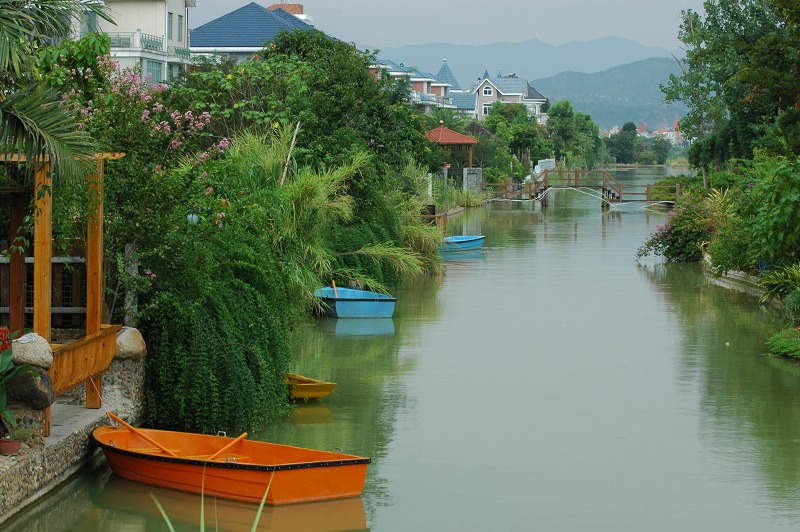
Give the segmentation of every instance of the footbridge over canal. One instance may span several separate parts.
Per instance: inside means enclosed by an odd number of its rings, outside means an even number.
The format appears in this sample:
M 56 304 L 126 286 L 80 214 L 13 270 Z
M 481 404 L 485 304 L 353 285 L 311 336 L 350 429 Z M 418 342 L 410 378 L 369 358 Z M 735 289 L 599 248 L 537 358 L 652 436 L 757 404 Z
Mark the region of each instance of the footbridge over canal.
M 615 179 L 607 170 L 546 170 L 537 178 L 527 183 L 483 183 L 483 190 L 487 192 L 489 197 L 498 199 L 540 201 L 546 206 L 549 191 L 553 189 L 591 189 L 599 192 L 603 206 L 609 206 L 613 203 L 634 202 L 653 202 L 674 203 L 680 195 L 680 184 L 667 185 L 623 183 Z

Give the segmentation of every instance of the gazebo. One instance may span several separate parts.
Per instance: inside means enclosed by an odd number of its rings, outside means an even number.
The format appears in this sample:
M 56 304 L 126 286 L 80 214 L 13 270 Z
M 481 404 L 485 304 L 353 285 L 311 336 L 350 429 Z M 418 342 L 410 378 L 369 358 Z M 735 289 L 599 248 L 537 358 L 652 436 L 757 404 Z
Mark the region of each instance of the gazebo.
M 84 337 L 66 344 L 52 344 L 53 362 L 48 372 L 56 395 L 86 382 L 86 408 L 97 408 L 101 406 L 100 379 L 96 379 L 97 387 L 87 384 L 88 375 L 98 375 L 107 370 L 116 351 L 116 334 L 122 326 L 102 324 L 103 234 L 103 177 L 105 161 L 122 158 L 124 153 L 99 153 L 94 156 L 97 171 L 90 177 L 87 184 L 93 208 L 87 223 L 86 252 L 86 328 Z M 10 240 L 22 233 L 23 219 L 30 195 L 34 194 L 33 268 L 33 331 L 51 343 L 52 280 L 53 239 L 52 234 L 52 177 L 50 173 L 49 160 L 35 161 L 34 189 L 14 189 L 5 194 L 0 204 L 10 207 Z M 9 270 L 9 331 L 21 333 L 24 328 L 24 249 L 14 246 L 10 251 Z M 25 163 L 25 158 L 17 155 L 0 156 L 0 162 Z M 45 414 L 45 435 L 49 434 L 49 408 Z
M 444 127 L 443 121 L 440 121 L 439 127 L 427 132 L 426 136 L 431 142 L 448 149 L 452 152 L 467 151 L 467 167 L 472 168 L 472 160 L 473 146 L 478 144 L 479 140 L 457 132 Z

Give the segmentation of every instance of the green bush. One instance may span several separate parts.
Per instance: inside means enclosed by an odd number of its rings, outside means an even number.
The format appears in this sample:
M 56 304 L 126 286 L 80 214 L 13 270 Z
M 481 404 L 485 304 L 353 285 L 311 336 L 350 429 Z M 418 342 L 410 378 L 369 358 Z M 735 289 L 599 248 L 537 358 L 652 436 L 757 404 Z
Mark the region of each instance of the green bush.
M 696 262 L 702 259 L 702 246 L 710 237 L 710 230 L 709 221 L 704 210 L 703 199 L 701 195 L 687 195 L 682 198 L 681 204 L 669 212 L 664 223 L 657 227 L 656 231 L 638 248 L 636 255 L 638 259 L 650 254 L 662 256 L 671 261 L 680 262 Z
M 800 359 L 800 328 L 796 327 L 783 330 L 770 337 L 767 341 L 767 346 L 771 354 L 779 356 L 785 356 Z

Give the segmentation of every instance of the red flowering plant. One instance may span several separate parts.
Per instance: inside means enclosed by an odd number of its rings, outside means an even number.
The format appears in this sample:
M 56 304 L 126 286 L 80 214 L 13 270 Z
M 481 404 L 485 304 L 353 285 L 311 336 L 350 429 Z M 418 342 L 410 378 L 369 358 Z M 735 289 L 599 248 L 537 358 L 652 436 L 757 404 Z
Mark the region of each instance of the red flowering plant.
M 15 423 L 15 419 L 13 411 L 8 407 L 6 385 L 19 371 L 32 371 L 29 364 L 14 365 L 13 361 L 12 342 L 12 338 L 7 327 L 0 327 L 0 419 L 9 438 L 13 432 L 12 427 Z

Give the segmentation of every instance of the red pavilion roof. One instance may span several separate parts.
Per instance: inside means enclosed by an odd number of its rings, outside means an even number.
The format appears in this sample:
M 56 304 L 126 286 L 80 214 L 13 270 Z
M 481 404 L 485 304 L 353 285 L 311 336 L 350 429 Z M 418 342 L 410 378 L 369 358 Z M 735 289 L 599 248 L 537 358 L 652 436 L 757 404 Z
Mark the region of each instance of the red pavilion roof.
M 442 124 L 439 127 L 427 132 L 426 136 L 430 141 L 440 145 L 471 145 L 478 144 L 478 140 L 468 136 L 446 128 Z

